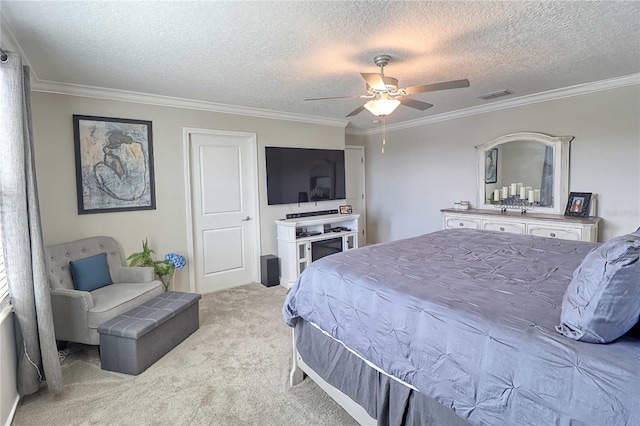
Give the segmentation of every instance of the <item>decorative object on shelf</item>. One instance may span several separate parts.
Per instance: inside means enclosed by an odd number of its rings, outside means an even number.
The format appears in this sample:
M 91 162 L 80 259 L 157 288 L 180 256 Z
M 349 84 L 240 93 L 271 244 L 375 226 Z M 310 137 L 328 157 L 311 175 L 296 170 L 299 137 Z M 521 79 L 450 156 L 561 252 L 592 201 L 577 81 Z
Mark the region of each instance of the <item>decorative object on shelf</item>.
M 498 148 L 494 148 L 485 152 L 485 165 L 486 163 L 485 172 L 485 184 L 496 183 L 497 181 L 498 154 Z
M 589 212 L 592 194 L 593 193 L 575 192 L 571 192 L 568 198 L 567 205 L 565 211 L 565 216 L 589 217 Z
M 494 204 L 494 207 L 499 208 L 501 212 L 505 212 L 511 209 L 516 210 L 520 210 L 523 215 L 529 210 L 533 210 L 538 203 L 531 203 L 528 201 L 515 196 L 511 196 L 501 200 L 499 203 Z
M 154 261 L 152 255 L 156 253 L 148 247 L 147 239 L 144 240 L 142 252 L 134 253 L 127 258 L 131 267 L 135 266 L 152 267 L 155 273 L 163 284 L 166 292 L 168 291 L 172 283 L 176 268 L 177 269 L 183 269 L 186 264 L 186 259 L 184 256 L 174 253 L 167 253 L 164 260 Z
M 152 133 L 152 121 L 73 115 L 78 213 L 82 214 L 140 210 L 151 210 L 156 209 L 153 164 Z
M 350 205 L 341 205 L 343 206 L 339 206 L 339 210 L 340 214 L 352 214 L 352 206 Z
M 454 202 L 454 208 L 458 210 L 468 210 L 470 207 L 470 203 L 467 201 L 461 201 L 457 202 Z
M 535 207 L 540 205 L 540 189 L 534 189 L 530 186 L 525 186 L 524 183 L 512 183 L 508 186 L 505 186 L 500 189 L 495 189 L 492 194 L 488 194 L 492 197 L 488 201 L 503 212 L 505 212 L 510 209 L 519 210 L 524 214 L 529 210 L 533 210 Z

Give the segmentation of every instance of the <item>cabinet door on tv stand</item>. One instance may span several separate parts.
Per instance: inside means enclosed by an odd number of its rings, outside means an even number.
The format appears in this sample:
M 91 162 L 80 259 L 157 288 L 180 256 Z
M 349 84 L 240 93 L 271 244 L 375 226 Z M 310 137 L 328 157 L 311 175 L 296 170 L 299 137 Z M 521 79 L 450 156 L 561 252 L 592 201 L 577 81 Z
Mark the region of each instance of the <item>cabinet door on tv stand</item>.
M 354 234 L 348 234 L 343 236 L 343 251 L 346 251 L 351 249 L 358 248 L 358 237 L 357 233 L 352 233 Z
M 306 241 L 297 243 L 297 275 L 299 276 L 306 268 L 310 262 L 310 250 L 311 250 L 309 241 Z

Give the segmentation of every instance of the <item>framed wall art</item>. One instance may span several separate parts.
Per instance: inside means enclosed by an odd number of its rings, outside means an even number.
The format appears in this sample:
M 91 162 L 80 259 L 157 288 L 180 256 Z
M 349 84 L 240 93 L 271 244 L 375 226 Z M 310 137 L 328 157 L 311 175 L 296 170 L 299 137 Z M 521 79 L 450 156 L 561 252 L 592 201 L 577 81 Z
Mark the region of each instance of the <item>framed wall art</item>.
M 485 184 L 493 183 L 497 183 L 498 152 L 498 148 L 494 148 L 489 150 L 485 152 Z
M 592 193 L 576 192 L 571 192 L 568 198 L 567 205 L 565 211 L 565 216 L 572 216 L 587 217 L 589 216 L 589 212 Z
M 152 127 L 151 121 L 101 117 L 73 115 L 78 213 L 84 214 L 142 210 L 151 210 L 156 208 L 153 162 Z

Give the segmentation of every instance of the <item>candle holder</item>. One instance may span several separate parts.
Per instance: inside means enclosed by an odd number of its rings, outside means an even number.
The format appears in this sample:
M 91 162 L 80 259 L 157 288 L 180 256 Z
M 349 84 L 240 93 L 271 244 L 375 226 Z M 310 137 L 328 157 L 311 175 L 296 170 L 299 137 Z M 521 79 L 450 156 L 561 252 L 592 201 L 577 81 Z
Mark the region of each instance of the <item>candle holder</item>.
M 526 212 L 530 210 L 534 210 L 536 206 L 539 206 L 539 202 L 532 203 L 515 195 L 504 198 L 499 201 L 491 201 L 495 208 L 499 208 L 502 213 L 505 213 L 509 210 L 520 210 L 521 214 L 526 214 Z

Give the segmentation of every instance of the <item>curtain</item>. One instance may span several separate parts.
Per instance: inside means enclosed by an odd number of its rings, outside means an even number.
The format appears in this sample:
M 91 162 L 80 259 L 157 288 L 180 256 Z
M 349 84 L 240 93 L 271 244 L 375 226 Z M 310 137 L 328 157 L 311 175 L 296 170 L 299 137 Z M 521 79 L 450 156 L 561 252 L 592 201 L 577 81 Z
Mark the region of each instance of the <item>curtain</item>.
M 540 205 L 546 207 L 551 207 L 553 204 L 554 162 L 554 148 L 551 146 L 545 146 L 545 153 L 540 191 Z
M 16 338 L 18 357 L 17 386 L 20 395 L 27 395 L 36 392 L 45 378 L 50 391 L 57 393 L 63 389 L 62 374 L 55 339 L 49 286 L 46 272 L 36 182 L 32 134 L 29 69 L 22 66 L 22 60 L 19 54 L 8 52 L 8 60 L 0 62 L 0 217 L 5 250 L 5 263 L 10 299 L 15 312 Z

